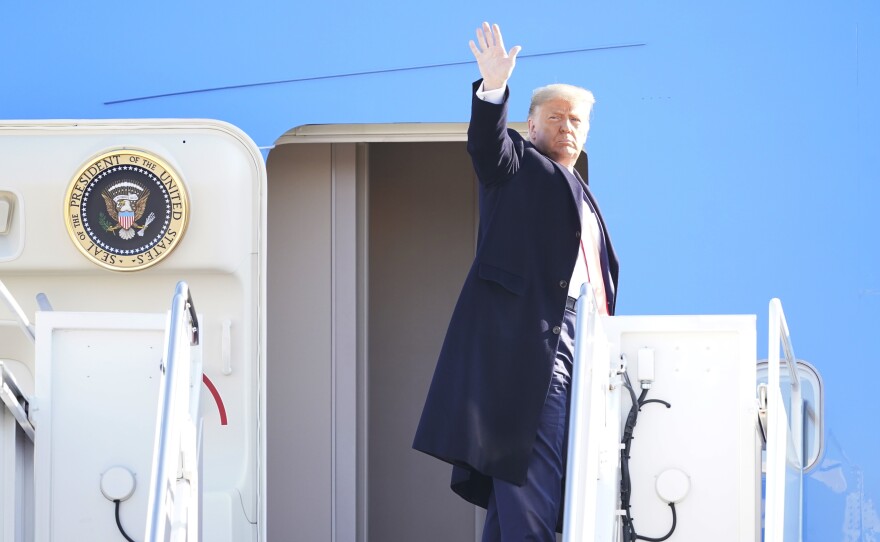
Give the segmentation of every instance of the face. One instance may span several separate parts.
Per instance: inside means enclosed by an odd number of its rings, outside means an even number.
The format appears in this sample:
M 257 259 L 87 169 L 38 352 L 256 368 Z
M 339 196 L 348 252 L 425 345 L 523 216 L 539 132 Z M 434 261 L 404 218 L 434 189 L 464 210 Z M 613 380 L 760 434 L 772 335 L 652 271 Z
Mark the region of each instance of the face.
M 532 116 L 528 120 L 529 137 L 531 142 L 544 154 L 565 167 L 573 167 L 584 146 L 589 129 L 589 107 L 581 104 L 576 104 L 563 97 L 548 100 L 536 108 Z

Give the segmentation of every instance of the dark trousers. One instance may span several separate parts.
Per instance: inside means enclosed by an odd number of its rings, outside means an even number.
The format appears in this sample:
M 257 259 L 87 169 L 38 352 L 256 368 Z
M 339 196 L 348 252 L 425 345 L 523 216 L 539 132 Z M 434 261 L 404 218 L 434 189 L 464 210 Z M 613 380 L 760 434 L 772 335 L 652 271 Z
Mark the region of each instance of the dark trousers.
M 556 542 L 555 532 L 560 508 L 564 499 L 563 484 L 567 454 L 567 432 L 570 403 L 570 388 L 574 348 L 575 314 L 566 309 L 554 368 L 554 372 L 539 422 L 535 445 L 529 460 L 526 482 L 522 487 L 494 478 L 481 542 Z

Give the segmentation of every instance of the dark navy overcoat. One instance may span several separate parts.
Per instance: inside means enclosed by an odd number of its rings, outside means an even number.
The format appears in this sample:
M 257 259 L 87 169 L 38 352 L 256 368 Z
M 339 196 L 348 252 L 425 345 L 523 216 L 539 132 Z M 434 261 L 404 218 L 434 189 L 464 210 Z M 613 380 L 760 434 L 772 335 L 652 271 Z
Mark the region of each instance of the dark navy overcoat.
M 570 279 L 580 247 L 582 201 L 585 193 L 599 221 L 604 246 L 600 248 L 609 314 L 614 312 L 619 265 L 599 209 L 585 184 L 507 126 L 507 91 L 503 104 L 491 104 L 474 97 L 467 144 L 479 181 L 480 223 L 476 254 L 453 313 L 412 447 L 453 464 L 452 489 L 470 502 L 486 507 L 493 476 L 520 486 L 525 481 L 528 459 L 535 441 L 539 417 L 550 383 Z

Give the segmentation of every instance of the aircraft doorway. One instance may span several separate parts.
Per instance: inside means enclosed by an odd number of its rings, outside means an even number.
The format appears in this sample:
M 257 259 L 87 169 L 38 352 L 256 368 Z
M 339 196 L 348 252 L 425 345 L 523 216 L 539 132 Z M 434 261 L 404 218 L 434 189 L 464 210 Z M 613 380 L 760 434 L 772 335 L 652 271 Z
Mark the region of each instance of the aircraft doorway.
M 268 157 L 267 506 L 269 540 L 470 542 L 478 537 L 481 522 L 475 509 L 448 490 L 450 467 L 411 449 L 411 442 L 450 315 L 474 252 L 478 213 L 475 179 L 464 145 L 465 125 L 397 125 L 365 127 L 301 127 L 282 138 Z

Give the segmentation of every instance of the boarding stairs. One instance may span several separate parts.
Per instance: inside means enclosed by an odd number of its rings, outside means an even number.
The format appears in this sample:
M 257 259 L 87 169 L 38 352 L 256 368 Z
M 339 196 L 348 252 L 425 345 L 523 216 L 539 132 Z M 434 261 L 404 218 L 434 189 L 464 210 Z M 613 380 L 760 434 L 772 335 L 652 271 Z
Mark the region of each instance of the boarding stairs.
M 564 542 L 602 541 L 739 542 L 798 542 L 802 541 L 803 472 L 817 463 L 822 451 L 821 380 L 812 365 L 796 359 L 781 302 L 774 298 L 769 305 L 768 359 L 756 364 L 755 315 L 713 316 L 600 316 L 592 289 L 585 285 L 577 304 L 578 322 L 571 406 Z
M 803 472 L 821 456 L 821 391 L 815 388 L 815 370 L 795 358 L 785 317 L 778 299 L 769 304 L 768 360 L 757 364 L 755 316 L 601 316 L 588 287 L 578 301 L 578 325 L 570 432 L 564 542 L 662 540 L 673 542 L 732 541 L 799 542 L 802 538 Z M 202 477 L 202 416 L 199 408 L 202 372 L 199 319 L 186 283 L 178 283 L 169 314 L 57 312 L 43 300 L 33 325 L 3 285 L 0 290 L 24 335 L 35 343 L 36 392 L 28 398 L 9 371 L 0 364 L 0 412 L 0 501 L 0 542 L 76 540 L 201 541 Z M 154 432 L 142 430 L 151 422 Z
M 41 542 L 71 540 L 119 540 L 192 542 L 201 540 L 202 415 L 200 409 L 202 369 L 199 320 L 186 282 L 179 282 L 168 314 L 53 312 L 44 299 L 33 325 L 5 286 L 0 283 L 0 293 L 27 339 L 35 342 L 35 396 L 27 398 L 9 370 L 0 362 L 0 491 L 0 542 Z M 155 431 L 143 431 L 152 424 Z

